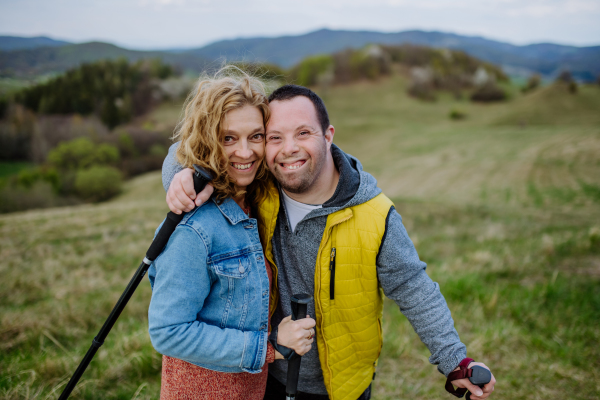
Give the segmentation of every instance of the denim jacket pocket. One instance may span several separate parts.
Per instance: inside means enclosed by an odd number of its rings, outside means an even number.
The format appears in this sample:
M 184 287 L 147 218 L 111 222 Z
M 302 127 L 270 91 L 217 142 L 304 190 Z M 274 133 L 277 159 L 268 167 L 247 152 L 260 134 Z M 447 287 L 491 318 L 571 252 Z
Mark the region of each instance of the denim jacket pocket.
M 213 265 L 214 270 L 220 285 L 219 295 L 221 299 L 226 300 L 226 311 L 232 307 L 236 309 L 243 308 L 246 306 L 249 300 L 248 296 L 249 286 L 247 281 L 251 268 L 251 261 L 247 255 L 243 255 L 217 260 Z
M 235 257 L 224 259 L 214 263 L 215 274 L 219 275 L 239 279 L 245 278 L 249 273 L 251 264 L 248 256 L 242 256 L 240 257 Z

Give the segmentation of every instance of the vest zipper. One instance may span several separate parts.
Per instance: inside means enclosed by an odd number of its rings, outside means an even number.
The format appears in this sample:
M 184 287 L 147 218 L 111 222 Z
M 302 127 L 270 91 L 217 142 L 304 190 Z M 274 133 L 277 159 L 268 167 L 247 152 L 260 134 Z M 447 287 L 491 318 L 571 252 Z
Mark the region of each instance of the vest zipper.
M 325 360 L 324 363 L 329 373 L 328 382 L 325 382 L 326 387 L 332 388 L 332 378 L 333 374 L 330 367 L 329 362 L 328 346 L 327 341 L 322 332 L 324 332 L 324 325 L 323 318 L 319 318 L 317 321 L 321 330 L 318 334 L 322 340 L 325 354 L 324 356 Z M 331 236 L 333 248 L 334 247 L 336 238 L 333 232 L 334 226 L 348 220 L 352 217 L 351 213 L 344 218 L 337 221 L 331 225 L 329 229 L 324 230 L 324 237 L 322 241 L 322 244 L 327 242 Z M 318 273 L 315 274 L 315 294 L 322 292 L 322 279 L 321 268 Z M 317 312 L 317 307 L 319 313 L 323 316 L 323 306 L 319 296 L 315 296 L 315 312 Z M 323 249 L 320 247 L 317 260 L 321 260 Z M 330 392 L 330 394 L 333 399 L 333 395 Z M 328 393 L 331 391 L 328 388 Z M 329 222 L 329 216 L 328 218 L 328 224 Z
M 335 292 L 335 265 L 336 249 L 337 248 L 333 247 L 331 252 L 330 259 L 330 263 L 329 268 L 331 272 L 330 273 L 330 300 L 334 300 Z

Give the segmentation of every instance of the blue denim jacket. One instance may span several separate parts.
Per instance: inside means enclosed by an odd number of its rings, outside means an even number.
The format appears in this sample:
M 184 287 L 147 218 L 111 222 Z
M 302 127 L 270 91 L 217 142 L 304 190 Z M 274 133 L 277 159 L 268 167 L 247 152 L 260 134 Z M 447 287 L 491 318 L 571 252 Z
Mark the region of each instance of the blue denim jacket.
M 149 332 L 153 346 L 159 353 L 180 359 L 210 370 L 234 373 L 240 372 L 259 373 L 264 363 L 267 350 L 269 299 L 269 282 L 256 220 L 248 217 L 231 198 L 218 205 L 212 200 L 186 215 L 174 231 L 161 255 L 154 261 L 149 270 L 149 277 L 153 290 L 149 311 Z

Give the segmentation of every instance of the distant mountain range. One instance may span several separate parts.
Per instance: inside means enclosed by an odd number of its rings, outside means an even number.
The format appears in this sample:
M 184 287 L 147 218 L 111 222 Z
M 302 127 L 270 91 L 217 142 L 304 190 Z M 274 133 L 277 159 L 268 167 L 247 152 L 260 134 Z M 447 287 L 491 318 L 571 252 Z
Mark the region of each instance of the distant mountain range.
M 524 75 L 539 73 L 548 78 L 554 77 L 563 70 L 569 70 L 578 80 L 593 81 L 600 73 L 600 46 L 582 47 L 560 45 L 547 43 L 519 46 L 480 37 L 466 36 L 443 32 L 407 31 L 395 33 L 387 33 L 367 31 L 347 31 L 323 29 L 305 35 L 224 40 L 216 42 L 200 48 L 187 50 L 143 51 L 128 50 L 104 43 L 67 44 L 55 40 L 50 47 L 39 47 L 34 40 L 53 40 L 48 38 L 20 38 L 27 49 L 15 50 L 16 38 L 0 37 L 0 50 L 14 49 L 0 52 L 0 74 L 10 70 L 19 75 L 26 75 L 63 70 L 83 62 L 105 58 L 126 57 L 133 60 L 148 57 L 160 57 L 165 61 L 181 65 L 184 69 L 199 70 L 215 60 L 267 62 L 288 68 L 309 55 L 335 52 L 347 48 L 358 48 L 370 43 L 391 44 L 410 44 L 461 50 L 475 57 L 502 66 L 509 75 Z
M 183 53 L 174 53 L 162 51 L 140 51 L 125 49 L 111 44 L 100 42 L 89 42 L 78 44 L 68 44 L 60 46 L 31 48 L 22 50 L 0 51 L 0 75 L 28 78 L 50 73 L 61 72 L 87 62 L 92 62 L 104 59 L 115 59 L 123 57 L 131 61 L 136 61 L 142 59 L 159 58 L 168 63 L 176 65 L 185 70 L 202 71 L 210 62 L 198 55 Z
M 358 48 L 370 43 L 391 44 L 410 44 L 461 50 L 477 58 L 502 66 L 510 74 L 526 74 L 536 72 L 546 76 L 557 75 L 562 69 L 567 69 L 580 79 L 593 81 L 600 72 L 600 46 L 586 47 L 567 46 L 554 44 L 537 44 L 518 46 L 488 39 L 441 32 L 428 32 L 415 30 L 395 33 L 386 33 L 367 31 L 346 31 L 323 29 L 305 35 L 270 38 L 258 38 L 223 40 L 187 52 L 211 59 L 222 57 L 229 59 L 241 59 L 268 62 L 287 67 L 295 64 L 308 55 L 335 52 L 349 47 Z
M 42 47 L 56 47 L 66 45 L 71 43 L 64 41 L 52 39 L 46 36 L 30 37 L 2 36 L 0 36 L 0 51 L 6 51 L 26 49 L 30 49 Z

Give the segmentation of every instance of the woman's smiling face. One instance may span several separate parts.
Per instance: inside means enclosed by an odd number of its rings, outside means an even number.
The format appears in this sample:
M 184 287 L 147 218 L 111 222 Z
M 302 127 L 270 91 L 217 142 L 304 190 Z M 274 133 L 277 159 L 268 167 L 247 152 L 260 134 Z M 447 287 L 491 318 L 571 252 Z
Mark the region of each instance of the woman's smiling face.
M 256 175 L 257 169 L 264 157 L 264 143 L 265 129 L 263 123 L 263 116 L 260 110 L 256 107 L 247 105 L 227 112 L 224 117 L 222 126 L 223 136 L 223 144 L 226 154 L 229 159 L 228 174 L 234 180 L 239 188 L 246 188 L 254 179 Z

